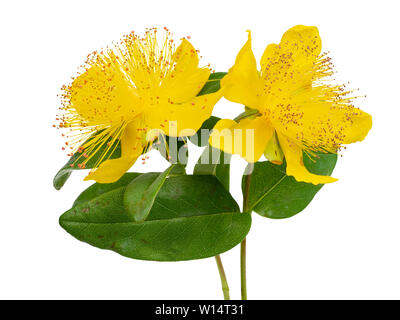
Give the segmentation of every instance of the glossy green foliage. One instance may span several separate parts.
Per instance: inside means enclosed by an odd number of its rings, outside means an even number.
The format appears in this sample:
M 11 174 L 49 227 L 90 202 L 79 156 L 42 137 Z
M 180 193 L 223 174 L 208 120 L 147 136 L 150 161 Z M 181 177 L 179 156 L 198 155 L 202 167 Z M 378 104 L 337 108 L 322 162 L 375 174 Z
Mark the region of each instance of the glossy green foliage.
M 95 184 L 82 193 L 76 201 L 74 206 L 60 217 L 60 224 L 65 230 L 78 239 L 99 248 L 112 250 L 120 254 L 131 258 L 147 260 L 168 261 L 190 260 L 211 257 L 226 251 L 237 245 L 246 235 L 250 229 L 251 221 L 250 215 L 240 213 L 238 205 L 220 182 L 213 176 L 179 175 L 168 177 L 160 189 L 145 221 L 141 222 L 133 221 L 131 213 L 127 211 L 123 201 L 127 185 L 140 176 L 139 174 L 128 173 L 116 183 L 105 185 Z
M 198 146 L 207 146 L 209 141 L 209 137 L 211 133 L 212 129 L 220 119 L 220 118 L 212 116 L 204 122 L 201 127 L 196 133 L 196 134 L 190 137 L 189 138 L 192 143 Z
M 223 184 L 225 188 L 229 191 L 230 176 L 230 165 L 231 155 L 223 152 L 208 145 L 203 152 L 194 168 L 194 175 L 213 175 Z
M 249 210 L 252 210 L 265 217 L 277 219 L 288 218 L 302 211 L 312 200 L 317 192 L 321 189 L 323 185 L 315 185 L 302 182 L 298 182 L 291 176 L 286 176 L 286 165 L 275 165 L 268 161 L 263 162 L 258 162 L 254 164 L 254 168 L 251 176 L 248 205 Z M 304 164 L 310 172 L 323 175 L 330 175 L 334 169 L 337 159 L 337 154 L 322 154 L 314 161 L 305 155 L 304 158 Z M 244 178 L 242 184 L 242 190 L 245 191 Z
M 218 91 L 220 88 L 220 80 L 228 73 L 224 72 L 218 72 L 214 73 L 211 73 L 208 80 L 198 94 L 198 96 L 206 94 L 209 94 Z
M 144 173 L 135 178 L 127 187 L 124 194 L 124 204 L 128 214 L 130 214 L 134 221 L 143 221 L 146 219 L 152 208 L 156 197 L 161 188 L 165 182 L 167 177 L 175 165 L 171 165 L 168 169 L 161 173 Z

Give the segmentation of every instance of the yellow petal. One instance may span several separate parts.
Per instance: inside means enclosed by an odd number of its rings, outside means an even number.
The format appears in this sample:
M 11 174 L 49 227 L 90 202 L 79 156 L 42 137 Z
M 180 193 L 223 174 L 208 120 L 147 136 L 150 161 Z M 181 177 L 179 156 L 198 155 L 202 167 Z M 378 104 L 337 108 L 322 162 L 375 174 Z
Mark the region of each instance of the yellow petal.
M 222 96 L 221 90 L 217 91 L 217 92 L 205 95 L 198 96 L 185 103 L 179 104 L 173 104 L 167 103 L 159 107 L 156 112 L 148 112 L 145 116 L 146 125 L 149 129 L 149 136 L 154 138 L 155 134 L 151 131 L 158 131 L 172 137 L 183 136 L 189 136 L 194 134 L 201 127 L 202 123 L 210 117 L 214 106 Z M 151 138 L 146 139 L 151 141 Z
M 185 68 L 188 66 L 197 67 L 197 66 L 199 62 L 199 58 L 195 49 L 191 43 L 186 39 L 184 38 L 179 46 L 175 51 L 172 58 L 175 62 L 179 63 L 178 69 L 181 68 Z
M 321 41 L 317 27 L 296 26 L 286 31 L 279 45 L 271 44 L 266 47 L 261 59 L 261 77 L 263 81 L 263 89 L 265 94 L 263 97 L 262 106 L 268 106 L 277 103 L 281 103 L 284 99 L 293 94 L 293 91 L 298 89 L 311 88 L 311 85 L 314 73 L 315 63 L 321 51 Z
M 338 180 L 329 176 L 319 175 L 313 174 L 308 171 L 304 165 L 303 160 L 303 155 L 302 148 L 295 144 L 295 142 L 289 139 L 283 135 L 278 132 L 279 142 L 283 150 L 287 164 L 286 174 L 290 176 L 293 176 L 297 181 L 311 183 L 316 185 L 330 183 Z
M 193 46 L 187 39 L 182 39 L 182 41 L 178 48 L 175 51 L 172 58 L 176 63 L 176 65 L 175 69 L 179 72 L 183 72 L 188 69 L 195 69 L 198 67 L 199 59 L 196 49 Z
M 260 61 L 261 69 L 262 70 L 264 70 L 267 66 L 271 65 L 278 59 L 280 52 L 280 50 L 279 45 L 273 43 L 268 45 L 267 45 L 266 49 L 265 49 Z
M 172 60 L 175 64 L 174 71 L 169 74 L 162 80 L 161 85 L 157 94 L 163 99 L 169 100 L 175 103 L 183 103 L 197 95 L 208 79 L 211 71 L 207 68 L 198 68 L 199 60 L 198 53 L 189 41 L 185 39 L 183 39 L 180 45 L 174 53 Z
M 306 62 L 313 62 L 318 57 L 321 52 L 322 45 L 318 30 L 316 27 L 311 27 L 300 25 L 298 25 L 286 31 L 283 36 L 279 45 L 271 44 L 266 47 L 261 59 L 261 65 L 263 70 L 268 65 L 272 65 L 281 60 L 289 60 L 298 65 L 300 65 Z M 293 67 L 293 63 L 289 66 Z
M 121 137 L 121 156 L 125 158 L 131 158 L 135 157 L 142 152 L 143 147 L 146 143 L 144 137 L 143 138 L 144 133 L 140 128 L 143 121 L 141 118 L 139 118 L 127 124 Z
M 219 121 L 214 128 L 210 137 L 209 142 L 214 148 L 217 148 L 227 153 L 240 155 L 249 162 L 257 162 L 265 150 L 265 148 L 273 133 L 273 129 L 264 118 L 259 117 L 254 119 L 243 119 L 238 123 L 233 120 L 224 119 Z
M 116 181 L 121 178 L 123 174 L 125 174 L 136 161 L 136 160 L 140 154 L 134 158 L 128 157 L 130 158 L 121 158 L 117 159 L 107 160 L 100 165 L 95 171 L 89 173 L 84 179 L 85 181 L 90 180 L 94 180 L 98 183 L 112 183 Z
M 300 59 L 309 60 L 313 60 L 318 57 L 321 52 L 322 45 L 321 42 L 321 37 L 320 39 L 318 28 L 312 26 L 308 26 L 298 25 L 285 32 L 281 39 L 280 46 L 283 50 L 292 52 L 295 56 L 295 60 Z
M 101 66 L 94 65 L 74 80 L 70 88 L 71 103 L 72 107 L 76 109 L 77 113 L 91 125 L 128 121 L 142 111 L 142 104 L 136 89 L 131 85 L 118 66 L 112 65 L 108 68 L 103 69 Z
M 237 55 L 235 63 L 228 73 L 221 81 L 221 86 L 225 98 L 233 102 L 240 103 L 252 108 L 257 109 L 259 105 L 259 101 L 258 97 L 260 89 L 260 81 L 257 68 L 256 60 L 252 51 L 251 44 L 251 34 L 249 30 L 248 40 Z
M 281 119 L 287 119 L 289 114 L 301 115 L 295 124 L 289 122 L 272 120 L 275 128 L 293 140 L 297 140 L 298 143 L 303 143 L 311 149 L 316 150 L 323 149 L 332 152 L 336 152 L 341 145 L 363 140 L 366 136 L 372 126 L 372 116 L 351 105 L 333 105 L 329 103 L 305 102 L 299 106 L 293 105 L 286 113 L 281 112 Z
M 356 108 L 353 113 L 346 118 L 351 117 L 351 123 L 344 127 L 343 132 L 343 144 L 347 144 L 356 142 L 364 140 L 369 131 L 372 127 L 372 119 L 371 115 Z
M 143 147 L 141 132 L 137 130 L 137 124 L 132 122 L 127 125 L 121 138 L 121 158 L 108 160 L 104 161 L 96 170 L 90 172 L 88 176 L 86 176 L 84 180 L 94 180 L 99 183 L 111 183 L 117 181 L 126 172 L 127 172 L 141 154 Z

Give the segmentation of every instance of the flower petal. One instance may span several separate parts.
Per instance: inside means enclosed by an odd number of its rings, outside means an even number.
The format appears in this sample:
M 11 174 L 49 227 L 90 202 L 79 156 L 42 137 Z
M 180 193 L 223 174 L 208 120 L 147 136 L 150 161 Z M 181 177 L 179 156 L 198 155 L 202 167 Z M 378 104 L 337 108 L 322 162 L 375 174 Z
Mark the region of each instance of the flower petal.
M 133 158 L 123 158 L 108 160 L 102 163 L 96 170 L 89 173 L 84 179 L 86 181 L 90 180 L 94 180 L 98 183 L 112 183 L 116 181 L 124 175 L 136 161 L 140 153 L 137 157 Z
M 201 127 L 202 123 L 210 117 L 214 106 L 222 96 L 221 90 L 217 91 L 217 92 L 205 95 L 198 96 L 185 103 L 179 104 L 167 104 L 163 105 L 155 112 L 149 112 L 145 115 L 146 125 L 149 129 L 149 137 L 155 137 L 154 131 L 159 131 L 171 137 L 184 136 L 192 136 Z
M 315 64 L 321 51 L 321 41 L 317 27 L 295 26 L 287 31 L 283 36 L 279 45 L 271 44 L 267 46 L 261 59 L 261 76 L 263 84 L 263 89 L 262 106 L 269 106 L 281 103 L 288 97 L 293 95 L 294 91 L 307 89 L 311 88 L 312 81 L 315 73 Z
M 296 59 L 301 57 L 306 60 L 310 59 L 312 60 L 316 58 L 321 52 L 322 45 L 320 35 L 317 27 L 311 26 L 298 25 L 286 31 L 282 37 L 280 45 L 284 50 L 288 50 L 296 55 Z
M 176 69 L 178 73 L 181 72 L 185 72 L 185 70 L 195 69 L 198 68 L 199 58 L 196 50 L 190 42 L 186 39 L 182 39 L 182 41 L 178 48 L 175 51 L 172 58 L 176 63 L 175 69 Z
M 366 136 L 372 126 L 372 117 L 361 110 L 350 105 L 334 105 L 324 102 L 316 102 L 310 101 L 297 106 L 294 104 L 280 113 L 280 118 L 286 120 L 272 119 L 274 127 L 289 138 L 296 141 L 299 145 L 302 144 L 313 150 L 326 150 L 330 152 L 336 152 L 341 145 L 363 140 Z M 292 124 L 296 121 L 296 125 Z M 289 118 L 290 114 L 293 117 Z
M 317 81 L 330 74 L 329 60 L 325 58 L 321 60 L 321 40 L 317 28 L 298 25 L 288 30 L 283 36 L 279 45 L 273 44 L 267 47 L 261 60 L 264 95 L 262 100 L 266 110 L 260 109 L 261 113 L 268 112 L 273 126 L 280 132 L 301 146 L 313 150 L 326 150 L 335 153 L 340 145 L 363 140 L 372 125 L 371 116 L 352 106 L 352 99 L 348 95 L 351 91 L 346 92 L 342 86 L 327 85 Z
M 286 174 L 290 176 L 293 176 L 297 181 L 311 183 L 316 185 L 321 184 L 331 183 L 337 181 L 334 177 L 313 174 L 308 171 L 304 165 L 303 160 L 303 155 L 302 148 L 297 145 L 291 140 L 282 134 L 278 132 L 279 142 L 281 146 L 284 153 L 287 164 Z
M 273 134 L 273 130 L 266 120 L 260 117 L 253 119 L 242 119 L 238 124 L 236 121 L 227 119 L 220 120 L 215 126 L 210 137 L 209 142 L 214 148 L 217 148 L 227 153 L 240 155 L 249 162 L 257 162 L 263 153 L 268 142 Z
M 121 158 L 108 160 L 104 161 L 96 170 L 92 171 L 86 176 L 84 180 L 94 180 L 99 183 L 111 183 L 117 181 L 123 174 L 129 170 L 132 165 L 136 162 L 137 158 L 141 155 L 143 147 L 142 138 L 140 133 L 137 129 L 137 123 L 132 122 L 127 125 L 121 138 Z
M 356 108 L 353 113 L 350 117 L 351 117 L 351 124 L 350 124 L 344 128 L 343 133 L 344 137 L 343 138 L 343 144 L 347 144 L 356 142 L 364 140 L 369 131 L 372 127 L 372 119 L 371 115 Z
M 259 103 L 258 95 L 260 90 L 260 79 L 258 73 L 256 61 L 251 46 L 251 33 L 249 32 L 247 41 L 238 54 L 234 66 L 230 69 L 228 73 L 221 81 L 221 86 L 225 98 L 233 102 L 240 103 L 257 110 Z
M 282 37 L 279 45 L 273 44 L 268 45 L 261 59 L 262 70 L 269 64 L 277 62 L 280 59 L 286 59 L 290 58 L 296 65 L 301 65 L 304 63 L 313 63 L 318 56 L 320 55 L 322 46 L 320 36 L 317 28 L 308 26 L 298 25 L 286 31 Z
M 76 112 L 91 125 L 106 124 L 115 122 L 128 121 L 127 117 L 134 117 L 142 111 L 142 104 L 136 89 L 130 83 L 118 66 L 112 65 L 106 68 L 97 65 L 93 66 L 75 79 L 70 87 L 69 92 L 72 107 L 75 108 Z
M 183 39 L 180 45 L 173 54 L 172 60 L 175 64 L 174 71 L 169 74 L 162 80 L 158 95 L 163 99 L 169 100 L 175 103 L 183 103 L 197 95 L 208 79 L 211 71 L 206 67 L 202 68 L 198 68 L 199 60 L 198 53 L 189 41 L 185 39 Z

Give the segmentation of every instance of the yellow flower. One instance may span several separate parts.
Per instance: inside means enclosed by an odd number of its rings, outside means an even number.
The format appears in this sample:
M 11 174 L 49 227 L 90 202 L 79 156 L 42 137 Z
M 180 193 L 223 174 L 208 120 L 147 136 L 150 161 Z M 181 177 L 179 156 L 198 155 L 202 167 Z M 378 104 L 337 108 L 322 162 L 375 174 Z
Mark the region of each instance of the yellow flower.
M 238 53 L 235 64 L 221 82 L 223 93 L 228 100 L 243 104 L 257 112 L 250 117 L 246 117 L 237 122 L 232 120 L 223 119 L 218 122 L 210 139 L 210 144 L 227 152 L 241 155 L 249 162 L 257 162 L 263 153 L 273 163 L 282 163 L 283 155 L 286 159 L 288 175 L 294 176 L 296 180 L 316 184 L 333 182 L 337 180 L 331 177 L 312 174 L 308 172 L 303 163 L 303 150 L 310 156 L 315 156 L 315 152 L 337 152 L 343 145 L 363 140 L 372 126 L 372 120 L 370 115 L 356 108 L 352 104 L 354 97 L 349 96 L 352 92 L 345 89 L 345 85 L 333 85 L 326 82 L 326 78 L 332 75 L 332 66 L 329 57 L 321 53 L 321 41 L 317 28 L 298 25 L 288 30 L 283 36 L 279 45 L 271 44 L 267 46 L 261 60 L 261 70 L 258 72 L 255 58 L 251 48 L 251 35 L 249 31 L 248 41 Z M 254 145 L 245 139 L 246 133 L 254 135 Z M 233 143 L 229 143 L 228 139 L 233 139 Z
M 148 30 L 143 38 L 139 37 L 133 32 L 125 37 L 117 44 L 100 52 L 95 52 L 89 56 L 83 69 L 70 85 L 63 87 L 62 100 L 63 104 L 59 127 L 68 129 L 69 145 L 73 151 L 83 152 L 86 161 L 76 164 L 81 167 L 101 148 L 105 149 L 102 156 L 85 180 L 95 180 L 101 183 L 110 183 L 119 179 L 135 162 L 138 157 L 149 149 L 153 141 L 161 132 L 173 137 L 193 134 L 211 114 L 213 106 L 222 97 L 220 92 L 197 96 L 210 74 L 210 69 L 198 67 L 199 61 L 198 53 L 187 39 L 183 39 L 180 45 L 176 49 L 170 33 L 165 27 L 162 35 L 154 28 Z M 106 155 L 121 142 L 121 158 L 106 160 Z M 93 132 L 98 134 L 77 151 L 77 146 L 83 143 Z

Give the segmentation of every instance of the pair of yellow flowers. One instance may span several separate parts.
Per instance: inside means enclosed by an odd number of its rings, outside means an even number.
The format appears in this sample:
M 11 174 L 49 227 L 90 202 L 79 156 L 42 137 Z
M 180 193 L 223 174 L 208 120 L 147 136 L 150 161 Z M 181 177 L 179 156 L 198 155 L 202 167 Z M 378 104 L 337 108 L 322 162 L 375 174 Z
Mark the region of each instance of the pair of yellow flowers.
M 284 157 L 287 163 L 287 174 L 300 181 L 316 184 L 334 182 L 335 178 L 309 173 L 303 163 L 303 152 L 312 157 L 318 152 L 337 152 L 342 145 L 363 140 L 372 126 L 371 116 L 352 105 L 351 91 L 347 91 L 343 85 L 331 85 L 325 81 L 333 72 L 329 57 L 321 53 L 321 41 L 317 28 L 298 25 L 288 30 L 283 36 L 279 45 L 271 44 L 267 46 L 261 59 L 259 71 L 251 46 L 251 34 L 238 54 L 234 65 L 221 81 L 221 90 L 210 94 L 197 96 L 211 75 L 209 68 L 200 68 L 198 53 L 186 38 L 176 49 L 169 30 L 161 32 L 154 28 L 147 31 L 143 38 L 131 33 L 111 49 L 95 52 L 89 56 L 83 69 L 70 85 L 64 87 L 61 127 L 69 129 L 68 137 L 71 145 L 80 143 L 95 131 L 97 135 L 83 146 L 84 156 L 88 159 L 102 147 L 112 149 L 119 141 L 121 145 L 121 157 L 117 159 L 100 159 L 98 167 L 93 169 L 85 179 L 105 183 L 115 182 L 130 168 L 161 131 L 168 136 L 185 136 L 188 129 L 196 132 L 205 120 L 209 118 L 215 105 L 222 96 L 231 101 L 242 104 L 255 111 L 237 121 L 224 119 L 217 123 L 210 137 L 210 144 L 226 152 L 240 155 L 249 162 L 257 162 L 263 154 L 273 163 L 282 163 Z M 252 147 L 248 148 L 246 134 L 252 129 Z M 232 136 L 234 141 L 226 143 Z

